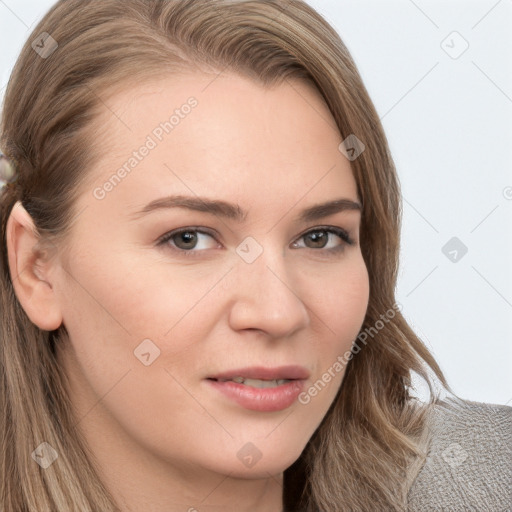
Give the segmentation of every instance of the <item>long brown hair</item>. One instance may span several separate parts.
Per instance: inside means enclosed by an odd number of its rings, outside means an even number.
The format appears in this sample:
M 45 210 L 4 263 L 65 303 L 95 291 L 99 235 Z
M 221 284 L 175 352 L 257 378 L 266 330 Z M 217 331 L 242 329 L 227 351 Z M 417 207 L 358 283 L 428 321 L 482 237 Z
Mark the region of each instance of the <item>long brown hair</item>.
M 351 56 L 337 33 L 317 12 L 301 0 L 59 0 L 32 32 L 16 63 L 5 93 L 0 132 L 0 147 L 13 163 L 17 179 L 0 195 L 2 246 L 1 252 L 0 383 L 1 486 L 0 507 L 4 512 L 114 512 L 118 507 L 98 477 L 92 454 L 74 426 L 65 378 L 56 360 L 56 344 L 61 342 L 66 327 L 47 333 L 30 322 L 15 294 L 7 258 L 6 223 L 15 202 L 19 199 L 34 221 L 41 242 L 56 244 L 69 233 L 77 199 L 98 156 L 92 125 L 109 92 L 138 80 L 191 68 L 220 72 L 228 70 L 251 78 L 266 87 L 287 80 L 304 80 L 314 85 L 328 104 L 343 139 L 353 134 L 365 144 L 365 151 L 351 163 L 362 204 L 361 245 L 370 280 L 370 302 L 361 332 L 368 333 L 349 362 L 339 394 L 298 460 L 284 472 L 284 499 L 287 510 L 315 512 L 404 510 L 407 488 L 407 468 L 424 454 L 418 443 L 425 426 L 427 406 L 414 399 L 411 392 L 413 372 L 423 378 L 430 390 L 430 404 L 434 401 L 431 373 L 446 387 L 446 382 L 435 360 L 394 305 L 398 264 L 401 205 L 399 183 L 382 125 Z M 44 471 L 33 460 L 30 453 L 45 440 L 59 453 L 59 461 Z M 51 35 L 38 46 L 49 53 L 43 56 L 31 45 L 43 32 Z M 394 314 L 382 319 L 391 308 Z

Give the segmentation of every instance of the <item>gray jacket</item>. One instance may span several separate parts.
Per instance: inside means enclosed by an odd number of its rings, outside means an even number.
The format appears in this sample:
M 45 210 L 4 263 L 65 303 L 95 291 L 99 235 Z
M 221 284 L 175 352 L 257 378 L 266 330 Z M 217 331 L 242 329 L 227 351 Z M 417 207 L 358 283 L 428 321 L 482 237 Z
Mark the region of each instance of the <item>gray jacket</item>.
M 427 446 L 427 457 L 417 473 L 408 494 L 408 512 L 463 512 L 467 511 L 484 512 L 499 512 L 512 511 L 512 407 L 451 399 L 436 404 L 430 428 L 430 437 Z

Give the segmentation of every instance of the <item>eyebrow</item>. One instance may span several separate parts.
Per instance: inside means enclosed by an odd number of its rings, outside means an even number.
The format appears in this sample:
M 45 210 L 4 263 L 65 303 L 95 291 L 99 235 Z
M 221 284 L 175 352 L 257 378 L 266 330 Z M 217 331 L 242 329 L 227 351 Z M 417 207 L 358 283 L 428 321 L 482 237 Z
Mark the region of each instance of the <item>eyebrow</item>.
M 131 219 L 137 219 L 155 211 L 176 208 L 182 208 L 194 211 L 202 212 L 228 219 L 241 223 L 245 221 L 247 214 L 238 204 L 234 204 L 221 200 L 180 195 L 176 195 L 160 198 L 152 201 L 140 210 L 131 215 Z M 301 212 L 297 219 L 300 222 L 311 222 L 334 214 L 340 212 L 353 210 L 358 211 L 362 211 L 362 207 L 359 202 L 344 198 L 341 198 L 324 203 L 315 205 L 305 209 Z

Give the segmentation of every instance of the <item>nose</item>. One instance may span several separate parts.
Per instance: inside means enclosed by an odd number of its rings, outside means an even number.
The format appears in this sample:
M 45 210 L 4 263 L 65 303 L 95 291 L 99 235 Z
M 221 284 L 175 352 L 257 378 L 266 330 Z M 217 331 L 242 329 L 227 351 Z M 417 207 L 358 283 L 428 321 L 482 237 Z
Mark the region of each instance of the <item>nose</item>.
M 285 338 L 308 326 L 310 321 L 309 311 L 304 302 L 291 269 L 287 266 L 284 258 L 277 249 L 273 251 L 267 247 L 260 256 L 253 263 L 247 263 L 241 259 L 237 264 L 231 275 L 231 308 L 229 314 L 230 327 L 235 330 L 251 329 L 260 331 L 274 338 Z

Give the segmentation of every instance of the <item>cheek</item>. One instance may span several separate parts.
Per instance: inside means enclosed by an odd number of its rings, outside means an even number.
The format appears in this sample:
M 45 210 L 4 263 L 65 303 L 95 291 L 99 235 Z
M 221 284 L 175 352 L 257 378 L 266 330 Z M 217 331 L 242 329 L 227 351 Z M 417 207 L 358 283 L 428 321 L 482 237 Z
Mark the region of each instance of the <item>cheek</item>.
M 61 289 L 65 324 L 70 336 L 70 345 L 62 356 L 62 362 L 71 376 L 70 383 L 83 428 L 93 430 L 109 421 L 102 416 L 105 411 L 121 423 L 132 436 L 147 445 L 157 452 L 161 442 L 173 443 L 172 435 L 187 437 L 181 430 L 186 425 L 202 425 L 213 432 L 218 425 L 208 417 L 188 392 L 188 385 L 179 374 L 175 374 L 171 362 L 179 358 L 182 374 L 191 374 L 198 359 L 198 348 L 194 341 L 194 332 L 189 326 L 195 328 L 197 339 L 206 338 L 201 317 L 207 311 L 201 308 L 201 299 L 219 278 L 213 275 L 204 279 L 192 279 L 191 273 L 181 272 L 162 272 L 162 265 L 143 264 L 131 255 L 130 259 L 119 257 L 113 265 L 104 260 L 96 265 L 84 261 L 72 267 L 72 276 L 64 272 Z M 155 342 L 155 346 L 145 344 L 144 352 L 139 351 L 140 360 L 134 352 L 146 338 Z M 150 365 L 144 365 L 142 353 L 149 353 Z
M 364 321 L 367 310 L 369 297 L 369 284 L 368 273 L 362 257 L 358 262 L 342 273 L 340 279 L 332 278 L 323 288 L 316 312 L 321 320 L 319 324 L 323 335 L 318 335 L 314 341 L 317 358 L 318 366 L 315 370 L 315 381 L 321 380 L 312 392 L 314 396 L 321 391 L 323 398 L 317 401 L 316 406 L 323 408 L 332 401 L 342 382 L 352 346 L 359 333 Z
M 83 388 L 90 386 L 95 395 L 100 396 L 115 386 L 111 408 L 121 415 L 125 414 L 120 405 L 137 401 L 155 403 L 155 410 L 162 410 L 163 404 L 158 402 L 155 390 L 165 390 L 172 395 L 187 399 L 186 394 L 165 370 L 176 376 L 179 381 L 204 369 L 209 339 L 208 334 L 219 320 L 218 299 L 216 285 L 225 273 L 223 268 L 214 268 L 200 274 L 194 266 L 180 268 L 147 258 L 143 259 L 132 253 L 124 255 L 118 251 L 116 261 L 98 256 L 96 260 L 83 260 L 72 267 L 72 278 L 65 272 L 62 290 L 66 291 L 61 300 L 64 307 L 64 322 L 70 335 L 74 356 L 84 380 Z M 124 395 L 120 392 L 130 381 L 135 388 Z M 128 371 L 128 376 L 120 383 L 116 383 Z M 97 399 L 89 397 L 91 405 Z
M 361 257 L 344 272 L 340 272 L 340 277 L 335 276 L 326 282 L 322 291 L 322 298 L 319 302 L 322 306 L 321 317 L 343 345 L 354 340 L 362 326 L 367 310 L 369 298 L 369 281 L 367 269 Z
M 306 435 L 303 442 L 317 429 L 333 402 L 342 384 L 347 365 L 352 357 L 351 350 L 353 343 L 360 331 L 366 314 L 369 296 L 369 284 L 367 270 L 361 259 L 361 264 L 354 265 L 349 273 L 344 271 L 342 280 L 330 280 L 323 291 L 321 305 L 317 313 L 326 322 L 320 322 L 322 333 L 314 338 L 314 351 L 317 363 L 315 370 L 303 392 L 299 396 L 297 405 L 302 414 L 302 427 Z
M 78 261 L 72 267 L 71 278 L 66 278 L 62 288 L 67 293 L 61 298 L 68 317 L 79 321 L 83 319 L 82 324 L 92 332 L 101 332 L 98 327 L 117 332 L 125 338 L 134 341 L 153 336 L 162 337 L 192 313 L 197 305 L 222 274 L 217 272 L 199 276 L 189 268 L 178 268 L 138 254 L 132 250 L 117 251 L 115 260 L 109 255 L 102 255 L 98 252 L 95 256 Z M 87 325 L 85 317 L 93 323 Z M 80 315 L 75 313 L 81 308 Z

